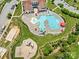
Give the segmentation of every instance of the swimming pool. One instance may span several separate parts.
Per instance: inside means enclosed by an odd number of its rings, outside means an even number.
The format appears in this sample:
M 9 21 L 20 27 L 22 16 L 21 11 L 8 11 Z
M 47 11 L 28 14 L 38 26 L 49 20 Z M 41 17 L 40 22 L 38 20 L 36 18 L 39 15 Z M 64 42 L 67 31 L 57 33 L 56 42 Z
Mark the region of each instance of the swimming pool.
M 62 27 L 58 24 L 62 21 L 60 19 L 55 16 L 51 15 L 42 15 L 36 18 L 38 19 L 34 21 L 37 22 L 38 25 L 41 32 L 43 32 L 47 29 L 46 28 L 45 24 L 46 26 L 45 22 L 47 19 L 49 28 L 51 28 L 53 30 L 58 30 Z
M 51 29 L 57 30 L 61 28 L 62 27 L 58 24 L 61 22 L 60 19 L 59 19 L 54 16 L 47 16 L 48 24 Z

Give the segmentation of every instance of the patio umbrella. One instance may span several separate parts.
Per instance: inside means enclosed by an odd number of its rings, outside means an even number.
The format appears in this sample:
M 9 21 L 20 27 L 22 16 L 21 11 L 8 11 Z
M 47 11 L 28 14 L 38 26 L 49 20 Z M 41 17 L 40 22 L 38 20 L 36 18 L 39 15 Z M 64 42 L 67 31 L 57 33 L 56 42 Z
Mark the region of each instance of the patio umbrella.
M 64 27 L 65 25 L 65 23 L 64 22 L 60 22 L 60 26 Z

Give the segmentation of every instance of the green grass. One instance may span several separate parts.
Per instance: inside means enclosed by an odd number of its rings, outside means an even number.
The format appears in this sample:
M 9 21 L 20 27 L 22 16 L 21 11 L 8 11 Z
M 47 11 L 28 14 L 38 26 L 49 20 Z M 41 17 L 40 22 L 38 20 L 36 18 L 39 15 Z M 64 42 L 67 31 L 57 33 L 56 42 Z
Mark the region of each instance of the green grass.
M 22 10 L 21 1 L 17 6 L 15 11 L 14 16 L 20 16 L 22 14 Z
M 43 57 L 46 59 L 56 59 L 54 56 L 50 55 L 51 56 Z
M 66 28 L 63 34 L 65 35 L 65 33 L 70 33 L 68 32 L 72 30 L 70 29 L 74 26 L 75 26 L 76 23 L 79 19 L 74 18 L 67 15 L 61 12 L 61 11 L 58 7 L 54 12 L 58 14 L 63 17 L 66 23 Z
M 57 5 L 52 4 L 49 0 L 46 6 L 49 7 L 50 10 L 54 9 L 56 6 Z
M 3 8 L 6 3 L 6 1 L 4 0 L 0 5 L 0 14 Z
M 21 18 L 13 18 L 13 20 L 17 25 L 18 23 L 19 28 L 20 26 L 20 31 L 21 31 L 19 36 L 18 36 L 16 40 L 13 44 L 12 49 L 13 52 L 12 53 L 13 56 L 15 52 L 15 48 L 20 45 L 22 44 L 20 43 L 24 42 L 22 41 L 28 38 L 30 38 L 34 40 L 34 42 L 35 40 L 38 45 L 38 47 L 40 47 L 48 42 L 53 41 L 55 41 L 61 39 L 63 37 L 67 36 L 68 34 L 71 30 L 74 25 L 75 25 L 76 21 L 74 20 L 77 20 L 64 14 L 62 14 L 64 17 L 67 24 L 66 23 L 66 28 L 64 32 L 61 34 L 56 36 L 54 35 L 49 34 L 42 37 L 38 36 L 37 36 L 33 34 L 29 31 L 28 26 L 25 25 L 21 20 Z M 14 57 L 12 58 L 14 59 Z M 61 14 L 61 13 L 60 12 L 60 14 Z
M 66 28 L 64 32 L 64 33 L 61 34 L 61 36 L 59 35 L 59 39 L 60 39 L 62 35 L 63 38 L 63 36 L 67 36 L 67 35 L 71 30 L 71 29 L 76 23 L 79 19 L 74 18 L 67 15 L 63 14 L 59 8 L 57 8 L 54 12 L 58 13 L 56 14 L 62 15 L 65 20 L 66 24 Z M 45 59 L 52 59 L 53 58 L 54 59 L 54 56 L 52 55 L 45 57 Z
M 65 0 L 65 2 L 70 3 L 68 2 L 73 2 L 73 0 Z
M 78 59 L 79 57 L 79 44 L 78 46 L 76 42 L 74 45 L 73 43 L 70 47 L 69 45 L 70 52 L 69 53 L 73 58 L 74 59 Z
M 17 18 L 13 18 L 13 22 L 17 24 L 18 24 L 18 25 L 20 29 L 20 34 L 16 39 L 16 40 L 11 47 L 12 49 L 12 59 L 16 59 L 15 56 L 15 49 L 16 47 L 21 45 L 23 41 L 24 40 L 28 38 L 34 39 L 33 40 L 37 43 L 38 47 L 40 47 L 44 45 L 48 42 L 60 40 L 60 39 L 65 37 L 70 33 L 72 28 L 76 23 L 78 19 L 71 17 L 62 13 L 60 9 L 57 8 L 54 12 L 55 12 L 60 15 L 62 15 L 62 16 L 64 19 L 66 23 L 66 29 L 65 30 L 62 34 L 58 35 L 54 36 L 56 35 L 49 34 L 42 37 L 41 36 L 37 36 L 30 32 L 27 25 L 22 22 L 21 17 Z M 52 59 L 53 56 L 49 56 L 46 58 L 50 59 L 48 58 Z M 20 8 L 16 9 L 16 11 L 20 10 L 18 9 Z M 18 14 L 19 16 L 19 14 L 15 12 L 15 14 Z M 51 7 L 51 9 L 52 9 L 52 8 Z M 18 57 L 18 59 L 19 59 L 19 58 Z
M 6 0 L 6 2 L 10 3 L 12 0 Z
M 79 2 L 74 2 L 74 0 L 64 0 L 70 5 L 76 7 L 78 7 L 78 11 L 79 9 Z
M 62 34 L 55 36 L 51 34 L 46 35 L 42 37 L 41 37 L 34 35 L 29 31 L 28 26 L 26 26 L 21 20 L 20 22 L 21 18 L 14 18 L 12 19 L 16 20 L 17 24 L 18 22 L 21 29 L 23 36 L 23 38 L 27 38 L 25 37 L 29 38 L 29 37 L 36 41 L 39 46 L 41 46 L 47 42 L 55 40 L 64 36 L 64 35 L 68 35 L 66 34 L 70 32 L 72 27 L 75 25 L 76 21 L 75 20 L 77 19 L 72 19 L 72 18 L 66 15 L 64 15 L 64 17 L 68 17 L 69 18 L 65 20 L 67 24 L 66 25 L 66 29 Z
M 42 49 L 43 54 L 46 56 L 47 56 L 53 51 L 52 47 L 48 44 L 46 44 Z

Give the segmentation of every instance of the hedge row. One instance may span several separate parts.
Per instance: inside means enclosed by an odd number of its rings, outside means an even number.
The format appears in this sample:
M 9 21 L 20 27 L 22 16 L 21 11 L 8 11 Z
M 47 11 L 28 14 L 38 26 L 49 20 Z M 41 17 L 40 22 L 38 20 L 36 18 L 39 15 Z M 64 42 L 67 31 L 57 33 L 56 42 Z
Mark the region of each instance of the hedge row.
M 52 51 L 53 50 L 51 46 L 48 44 L 44 46 L 43 51 L 44 56 L 48 56 Z
M 79 14 L 77 14 L 73 12 L 72 12 L 65 8 L 61 8 L 61 11 L 66 14 L 70 16 L 75 18 L 79 18 Z
M 0 13 L 1 13 L 3 8 L 6 3 L 6 1 L 4 0 L 0 5 Z

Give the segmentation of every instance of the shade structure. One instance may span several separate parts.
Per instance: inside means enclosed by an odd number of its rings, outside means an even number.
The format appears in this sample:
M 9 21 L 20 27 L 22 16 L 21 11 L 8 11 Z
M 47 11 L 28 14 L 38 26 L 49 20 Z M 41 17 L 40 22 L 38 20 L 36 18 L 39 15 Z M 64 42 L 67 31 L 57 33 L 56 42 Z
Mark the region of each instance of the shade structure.
M 60 26 L 64 27 L 65 26 L 65 22 L 60 22 Z

